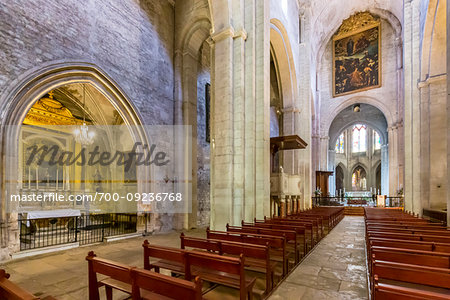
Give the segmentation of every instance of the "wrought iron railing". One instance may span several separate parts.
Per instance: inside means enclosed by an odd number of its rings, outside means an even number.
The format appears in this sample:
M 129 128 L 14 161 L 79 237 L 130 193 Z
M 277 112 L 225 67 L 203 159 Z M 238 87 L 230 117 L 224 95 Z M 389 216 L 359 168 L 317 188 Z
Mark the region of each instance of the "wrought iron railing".
M 376 194 L 371 197 L 347 197 L 341 196 L 343 197 L 323 196 L 316 196 L 312 198 L 314 206 L 376 206 Z M 404 197 L 398 196 L 394 197 L 386 197 L 386 207 L 404 207 Z
M 20 250 L 28 250 L 77 242 L 81 245 L 95 243 L 104 241 L 105 237 L 115 236 L 130 233 L 136 232 L 137 228 L 137 214 L 119 213 L 110 213 L 108 214 L 93 214 L 74 217 L 43 218 L 39 219 L 23 219 L 19 218 L 20 240 Z

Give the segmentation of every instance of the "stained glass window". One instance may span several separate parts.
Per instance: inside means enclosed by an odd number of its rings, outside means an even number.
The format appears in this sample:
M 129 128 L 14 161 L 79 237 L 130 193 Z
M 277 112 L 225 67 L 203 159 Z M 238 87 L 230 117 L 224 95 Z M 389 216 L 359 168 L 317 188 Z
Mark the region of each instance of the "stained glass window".
M 358 124 L 357 124 L 353 126 L 352 135 L 352 144 L 353 142 L 352 148 L 352 152 L 356 153 L 358 152 L 362 152 L 366 151 L 366 143 L 367 129 L 366 125 Z
M 374 149 L 377 150 L 381 149 L 381 140 L 380 136 L 377 131 L 374 131 Z
M 344 153 L 344 133 L 341 133 L 341 134 L 338 138 L 336 142 L 335 148 L 335 152 L 338 153 Z

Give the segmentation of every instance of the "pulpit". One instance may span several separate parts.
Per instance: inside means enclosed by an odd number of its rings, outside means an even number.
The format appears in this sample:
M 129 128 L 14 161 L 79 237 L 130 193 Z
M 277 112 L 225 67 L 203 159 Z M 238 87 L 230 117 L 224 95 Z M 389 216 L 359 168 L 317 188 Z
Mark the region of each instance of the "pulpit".
M 281 163 L 279 168 L 275 168 L 275 157 L 278 151 L 287 150 L 304 149 L 308 144 L 297 135 L 288 135 L 290 136 L 274 137 L 270 139 L 271 153 L 271 173 L 270 182 L 271 204 L 271 215 L 278 215 L 285 216 L 288 214 L 295 213 L 300 210 L 301 190 L 301 179 L 299 174 L 289 174 L 285 173 L 281 165 Z

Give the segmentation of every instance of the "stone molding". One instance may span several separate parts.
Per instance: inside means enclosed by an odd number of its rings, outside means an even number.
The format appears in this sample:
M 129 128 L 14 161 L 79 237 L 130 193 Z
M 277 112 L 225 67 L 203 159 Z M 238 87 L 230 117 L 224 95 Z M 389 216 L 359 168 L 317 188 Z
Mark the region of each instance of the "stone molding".
M 423 81 L 419 81 L 417 85 L 418 89 L 421 89 L 425 87 L 428 87 L 429 85 L 438 83 L 442 81 L 446 81 L 447 79 L 447 75 L 445 74 L 440 74 L 438 75 L 432 76 Z

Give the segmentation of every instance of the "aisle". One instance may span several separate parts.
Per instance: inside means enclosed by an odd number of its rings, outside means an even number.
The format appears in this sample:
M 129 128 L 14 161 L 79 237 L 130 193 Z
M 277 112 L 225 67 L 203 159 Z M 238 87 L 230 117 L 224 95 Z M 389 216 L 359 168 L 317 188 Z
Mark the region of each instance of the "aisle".
M 368 299 L 367 290 L 365 256 L 364 247 L 364 217 L 346 216 L 319 244 L 273 293 L 269 300 L 290 299 Z

